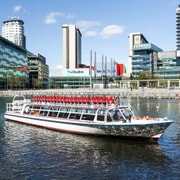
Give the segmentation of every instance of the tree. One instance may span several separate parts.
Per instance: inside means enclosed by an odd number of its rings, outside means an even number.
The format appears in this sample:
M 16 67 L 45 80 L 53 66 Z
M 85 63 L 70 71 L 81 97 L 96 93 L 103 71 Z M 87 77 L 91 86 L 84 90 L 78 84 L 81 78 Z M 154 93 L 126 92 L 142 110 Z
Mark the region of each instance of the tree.
M 41 88 L 42 86 L 42 80 L 37 78 L 33 78 L 33 87 L 36 88 Z
M 15 79 L 15 83 L 17 84 L 15 84 L 17 88 L 21 88 L 22 84 L 22 81 L 20 77 L 16 77 Z
M 145 72 L 140 72 L 139 77 L 138 75 L 137 79 L 140 80 L 148 79 Z
M 112 77 L 111 77 L 108 79 L 110 80 L 108 81 L 113 83 L 114 82 L 114 78 Z
M 14 86 L 16 82 L 15 81 L 15 77 L 13 73 L 12 72 L 8 74 L 7 77 L 7 88 L 10 87 L 12 89 Z
M 133 76 L 131 72 L 130 75 L 130 80 L 133 80 Z

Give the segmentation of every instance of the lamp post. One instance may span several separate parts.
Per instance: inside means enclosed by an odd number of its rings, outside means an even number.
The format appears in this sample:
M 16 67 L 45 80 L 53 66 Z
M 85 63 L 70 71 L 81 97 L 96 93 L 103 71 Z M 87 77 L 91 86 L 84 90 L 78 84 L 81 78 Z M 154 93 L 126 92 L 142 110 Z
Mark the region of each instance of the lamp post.
M 9 77 L 8 79 L 9 72 L 7 72 L 6 75 L 6 87 L 8 91 L 8 81 Z
M 90 52 L 90 89 L 92 89 L 92 49 Z

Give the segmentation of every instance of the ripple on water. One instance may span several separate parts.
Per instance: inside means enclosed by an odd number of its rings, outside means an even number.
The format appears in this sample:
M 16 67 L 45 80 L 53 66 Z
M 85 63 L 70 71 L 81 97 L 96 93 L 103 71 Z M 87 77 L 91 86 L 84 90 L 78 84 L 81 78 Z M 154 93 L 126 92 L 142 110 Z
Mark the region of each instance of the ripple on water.
M 11 122 L 1 119 L 0 128 L 0 171 L 1 179 L 39 179 L 62 179 L 99 179 L 101 176 L 101 179 L 172 179 L 172 177 L 177 180 L 180 175 L 180 161 L 180 131 L 179 126 L 180 124 L 179 117 L 176 117 L 172 111 L 179 112 L 180 106 L 172 101 L 168 104 L 164 100 L 162 105 L 160 105 L 160 110 L 163 106 L 163 114 L 167 108 L 169 113 L 172 113 L 171 118 L 175 119 L 175 123 L 168 128 L 163 137 L 159 140 L 159 144 L 150 144 L 139 142 L 115 140 L 111 138 L 106 138 L 81 136 L 53 131 L 29 126 Z M 150 110 L 154 108 L 151 103 L 147 108 L 148 113 L 154 113 Z M 143 101 L 143 107 L 147 107 L 146 106 L 147 102 Z M 139 107 L 142 111 L 140 100 L 139 103 Z M 2 112 L 0 118 L 3 119 Z M 143 109 L 145 112 L 146 108 Z M 165 115 L 169 116 L 170 114 Z

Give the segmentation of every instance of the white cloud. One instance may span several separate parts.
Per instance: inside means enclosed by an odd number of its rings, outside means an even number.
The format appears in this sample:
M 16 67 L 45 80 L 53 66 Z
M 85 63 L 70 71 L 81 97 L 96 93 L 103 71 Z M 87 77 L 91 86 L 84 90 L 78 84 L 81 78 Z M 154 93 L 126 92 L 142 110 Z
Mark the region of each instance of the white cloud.
M 110 38 L 110 37 L 122 34 L 124 32 L 125 28 L 124 26 L 116 25 L 108 25 L 110 26 L 106 26 L 102 31 L 100 34 L 102 37 L 103 38 Z
M 18 5 L 13 8 L 13 12 L 19 12 L 22 8 L 22 6 Z
M 48 14 L 45 19 L 45 23 L 48 24 L 56 24 L 58 22 L 57 19 L 59 17 L 65 16 L 60 12 L 52 12 Z
M 97 29 L 100 25 L 100 22 L 96 21 L 89 21 L 85 20 L 81 20 L 77 22 L 76 25 L 80 30 L 83 34 L 83 36 L 97 36 L 98 32 L 97 34 Z
M 92 37 L 93 36 L 97 36 L 98 34 L 103 38 L 109 38 L 113 36 L 116 36 L 123 33 L 125 29 L 125 27 L 123 26 L 113 24 L 115 25 L 110 25 L 106 26 L 100 33 L 99 29 L 101 25 L 101 23 L 97 21 L 89 21 L 85 20 L 81 20 L 77 22 L 76 25 L 80 30 L 83 34 L 83 36 L 88 36 Z
M 45 24 L 54 24 L 58 23 L 58 17 L 62 17 L 66 19 L 70 19 L 74 18 L 74 15 L 70 14 L 66 14 L 59 12 L 50 12 L 45 18 Z

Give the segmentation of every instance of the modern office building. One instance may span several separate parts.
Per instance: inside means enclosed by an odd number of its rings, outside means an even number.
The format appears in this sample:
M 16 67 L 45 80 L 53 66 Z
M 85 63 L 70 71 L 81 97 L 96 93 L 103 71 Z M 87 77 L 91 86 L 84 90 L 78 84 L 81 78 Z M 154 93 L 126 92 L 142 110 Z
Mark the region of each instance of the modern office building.
M 26 50 L 6 39 L 1 36 L 0 37 L 0 89 L 7 89 L 11 88 L 15 89 L 22 88 L 20 89 L 27 87 L 28 81 L 28 66 L 27 62 L 28 62 L 27 58 L 27 54 Z
M 131 69 L 131 74 L 133 78 L 137 78 L 142 72 L 149 76 L 153 78 L 154 76 L 167 79 L 179 79 L 180 77 L 180 60 L 178 56 L 178 51 L 164 51 L 160 48 L 151 43 L 149 43 L 142 33 L 131 33 L 129 36 L 129 62 Z
M 176 10 L 176 49 L 179 50 L 180 50 L 180 5 L 179 5 Z
M 87 68 L 83 68 L 67 69 L 62 69 L 61 72 L 60 76 L 52 77 L 50 79 L 50 88 L 85 88 L 90 87 L 90 70 L 88 66 Z M 94 71 L 92 68 L 92 75 L 94 78 Z
M 29 77 L 29 88 L 43 88 L 45 89 L 49 87 L 49 67 L 46 63 L 46 58 L 43 56 L 39 54 L 36 55 L 31 53 L 28 53 L 28 59 Z
M 24 22 L 16 17 L 11 17 L 10 19 L 3 22 L 2 32 L 2 36 L 12 42 L 25 49 L 26 47 L 26 39 L 24 33 Z
M 81 38 L 82 36 L 80 30 L 74 25 L 64 25 L 62 26 L 63 32 L 63 68 L 66 69 L 73 69 L 79 67 L 79 66 L 81 63 Z
M 131 33 L 129 36 L 129 69 L 130 73 L 133 77 L 137 77 L 141 72 L 144 72 L 149 74 L 153 74 L 154 72 L 154 68 L 156 68 L 155 60 L 157 52 L 162 52 L 162 49 L 161 49 L 153 44 L 148 42 L 147 40 L 142 33 Z
M 156 65 L 154 69 L 154 75 L 156 75 L 158 77 L 162 77 L 166 79 L 179 79 L 180 77 L 180 63 L 179 59 L 177 55 L 177 51 L 165 51 L 161 52 L 158 52 L 157 54 L 157 58 L 154 59 Z
M 24 28 L 23 26 L 24 22 L 16 17 L 13 17 L 8 20 L 3 22 L 4 24 L 2 28 L 2 33 L 4 37 L 0 36 L 0 89 L 12 89 L 35 88 L 43 88 L 45 89 L 49 87 L 49 67 L 46 63 L 46 58 L 39 54 L 34 54 L 30 52 L 25 49 L 25 43 Z

